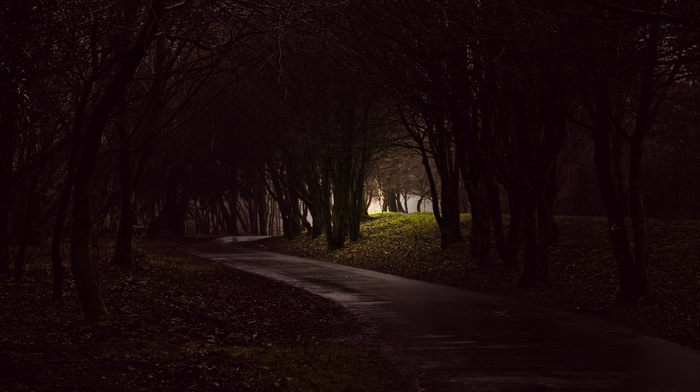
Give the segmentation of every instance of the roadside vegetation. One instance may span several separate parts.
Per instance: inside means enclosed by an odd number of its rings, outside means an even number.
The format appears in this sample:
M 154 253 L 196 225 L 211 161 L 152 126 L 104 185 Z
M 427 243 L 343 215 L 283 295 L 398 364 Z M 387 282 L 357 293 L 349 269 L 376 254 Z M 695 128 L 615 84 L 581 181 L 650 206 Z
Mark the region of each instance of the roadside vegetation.
M 24 279 L 20 283 L 0 278 L 0 364 L 0 391 L 314 391 L 411 391 L 412 379 L 405 366 L 389 357 L 370 329 L 331 301 L 265 278 L 227 268 L 215 262 L 185 255 L 173 249 L 174 242 L 141 243 L 136 263 L 131 269 L 108 264 L 108 252 L 96 252 L 97 270 L 106 304 L 112 313 L 106 321 L 88 325 L 75 298 L 75 284 L 69 277 L 66 282 L 66 296 L 58 302 L 51 302 L 51 277 L 47 254 L 33 247 Z M 113 249 L 101 245 L 98 250 Z
M 498 264 L 488 268 L 477 268 L 476 261 L 469 258 L 469 247 L 467 243 L 459 243 L 446 250 L 440 250 L 439 232 L 431 213 L 409 214 L 385 213 L 372 216 L 361 225 L 362 240 L 349 244 L 341 250 L 329 251 L 322 237 L 314 239 L 303 235 L 291 241 L 281 238 L 273 238 L 253 244 L 257 248 L 383 272 L 522 300 L 566 311 L 587 313 L 613 321 L 637 330 L 695 348 L 700 350 L 700 221 L 650 220 L 648 225 L 650 245 L 649 277 L 651 292 L 632 307 L 616 305 L 617 283 L 617 268 L 609 247 L 605 219 L 590 217 L 556 217 L 561 232 L 560 245 L 550 248 L 551 286 L 532 288 L 518 288 L 520 268 L 505 270 Z M 466 239 L 470 224 L 470 215 L 461 215 L 461 227 Z

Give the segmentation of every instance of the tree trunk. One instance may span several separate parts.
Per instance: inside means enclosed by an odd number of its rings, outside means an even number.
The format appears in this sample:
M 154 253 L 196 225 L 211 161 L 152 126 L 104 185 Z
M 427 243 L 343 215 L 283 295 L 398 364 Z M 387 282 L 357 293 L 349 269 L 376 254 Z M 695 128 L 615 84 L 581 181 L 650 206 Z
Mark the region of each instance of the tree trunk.
M 9 92 L 0 97 L 0 215 L 0 275 L 10 275 L 10 213 L 12 178 L 13 157 L 14 153 L 13 136 L 15 133 L 16 101 L 14 92 Z M 1 67 L 0 74 L 0 85 L 4 86 L 8 86 L 11 77 L 5 67 Z M 13 88 L 9 86 L 8 90 Z
M 629 267 L 629 280 L 626 285 L 626 290 L 621 292 L 621 297 L 624 301 L 635 302 L 648 293 L 647 267 L 648 263 L 647 234 L 642 182 L 643 176 L 642 162 L 644 154 L 644 141 L 652 122 L 652 108 L 654 97 L 654 88 L 655 70 L 660 41 L 660 28 L 658 23 L 652 26 L 644 46 L 646 60 L 643 64 L 640 74 L 641 84 L 640 96 L 633 135 L 629 137 L 630 157 L 629 179 L 630 183 L 629 194 L 629 202 L 634 244 L 634 261 Z M 660 8 L 662 2 L 657 0 L 654 5 Z
M 488 197 L 488 205 L 491 211 L 492 227 L 496 247 L 503 262 L 504 268 L 509 268 L 513 266 L 515 261 L 512 259 L 511 254 L 508 250 L 501 208 L 500 191 L 490 170 L 485 170 L 484 175 L 484 179 L 487 197 Z
M 492 222 L 489 215 L 491 211 L 488 205 L 488 199 L 479 168 L 473 165 L 468 169 L 465 161 L 461 169 L 464 186 L 469 200 L 471 216 L 471 229 L 469 237 L 472 258 L 476 259 L 478 268 L 485 268 L 491 265 L 491 240 Z
M 322 214 L 317 205 L 320 204 L 320 201 L 315 201 L 313 205 L 308 205 L 308 209 L 312 219 L 312 225 L 310 234 L 313 239 L 317 238 L 321 236 L 324 232 L 324 219 Z
M 267 199 L 265 191 L 265 187 L 261 181 L 265 181 L 263 176 L 263 179 L 260 179 L 257 185 L 256 193 L 257 213 L 257 234 L 263 236 L 268 235 L 268 216 Z
M 633 292 L 630 284 L 633 280 L 631 267 L 634 263 L 634 258 L 628 240 L 626 229 L 626 218 L 625 207 L 619 189 L 619 183 L 615 168 L 617 164 L 613 161 L 620 156 L 613 153 L 614 144 L 620 142 L 613 140 L 614 129 L 607 124 L 607 120 L 602 113 L 595 112 L 593 116 L 594 120 L 597 124 L 592 133 L 594 144 L 594 158 L 598 182 L 604 204 L 607 212 L 609 236 L 612 251 L 618 266 L 620 297 L 625 298 Z
M 455 171 L 450 174 L 441 175 L 441 201 L 442 225 L 440 226 L 441 236 L 441 248 L 446 249 L 456 243 L 464 241 L 461 231 L 460 223 L 459 192 L 459 175 Z
M 392 212 L 394 213 L 399 211 L 397 199 L 397 192 L 393 189 L 383 190 L 382 191 L 384 195 L 383 200 L 384 200 L 383 212 Z
M 352 158 L 348 152 L 342 155 L 344 156 L 335 157 L 336 160 L 333 166 L 332 179 L 332 204 L 331 229 L 327 234 L 327 240 L 329 249 L 334 250 L 344 248 L 346 238 L 348 231 L 349 216 L 351 207 L 351 170 L 350 172 Z
M 132 264 L 132 246 L 134 219 L 133 204 L 133 178 L 131 166 L 131 155 L 125 133 L 121 132 L 118 152 L 119 158 L 120 205 L 120 217 L 114 256 L 112 262 L 116 265 L 127 267 Z
M 67 176 L 57 203 L 57 210 L 52 239 L 51 252 L 52 271 L 53 275 L 52 294 L 52 300 L 56 301 L 62 297 L 63 293 L 62 287 L 66 268 L 63 265 L 63 257 L 62 253 L 63 239 L 66 218 L 70 207 L 71 199 L 78 156 L 80 152 L 79 147 L 81 142 L 82 128 L 85 118 L 87 105 L 89 100 L 91 91 L 96 81 L 96 75 L 93 75 L 85 82 L 76 106 L 76 113 L 73 120 L 72 135 L 73 141 L 67 169 Z
M 157 220 L 152 223 L 152 229 L 161 230 L 181 238 L 186 235 L 186 219 L 191 200 L 191 190 L 183 189 L 179 180 L 180 173 L 177 169 L 173 169 L 167 176 L 165 180 L 164 199 L 163 206 Z
M 90 323 L 95 323 L 109 316 L 99 290 L 90 256 L 91 221 L 90 212 L 90 178 L 91 170 L 79 169 L 76 174 L 73 201 L 73 221 L 71 237 L 71 270 L 74 277 L 79 298 L 86 320 Z
M 525 236 L 524 240 L 525 244 L 523 270 L 519 283 L 523 287 L 535 287 L 539 281 L 538 260 L 538 233 L 536 212 L 537 214 L 536 201 L 530 194 L 523 197 L 522 210 L 522 224 L 524 228 L 524 232 Z
M 520 249 L 522 238 L 525 235 L 524 222 L 525 211 L 521 195 L 518 195 L 516 190 L 509 189 L 507 191 L 510 216 L 506 246 L 509 262 L 505 267 L 517 267 L 520 263 Z
M 348 233 L 350 241 L 356 241 L 361 238 L 361 234 L 360 230 L 363 217 L 367 216 L 367 204 L 365 200 L 365 190 L 364 186 L 367 175 L 365 168 L 368 156 L 365 148 L 362 153 L 354 159 L 361 159 L 361 162 L 355 162 L 356 169 L 352 174 L 352 188 L 350 194 L 350 206 L 348 222 Z
M 546 219 L 547 231 L 542 234 L 547 237 L 546 240 L 549 245 L 558 245 L 559 241 L 560 231 L 554 218 L 554 205 L 557 195 L 557 174 L 556 170 L 557 164 L 555 162 L 546 184 L 540 205 L 540 210 L 543 215 L 541 219 Z
M 37 190 L 40 179 L 40 173 L 36 173 L 33 177 L 26 192 L 27 192 L 22 208 L 23 212 L 22 216 L 21 231 L 19 244 L 15 264 L 14 279 L 19 281 L 23 278 L 25 262 L 26 262 L 26 252 L 32 230 L 35 226 L 36 207 L 35 202 L 37 194 Z
M 586 102 L 589 114 L 593 122 L 592 135 L 595 151 L 594 157 L 599 186 L 608 217 L 608 224 L 611 248 L 618 266 L 619 290 L 618 300 L 623 303 L 634 303 L 647 293 L 648 285 L 646 272 L 648 255 L 641 179 L 642 173 L 643 139 L 649 127 L 653 85 L 653 61 L 650 61 L 642 75 L 642 88 L 633 135 L 627 135 L 615 125 L 620 121 L 612 117 L 622 115 L 614 112 L 610 106 L 610 96 L 609 87 L 603 80 L 592 86 L 594 98 Z M 628 141 L 630 149 L 629 184 L 629 210 L 631 215 L 634 244 L 634 252 L 629 242 L 626 225 L 626 214 L 624 190 L 622 186 L 622 176 L 620 147 L 623 136 Z
M 549 231 L 551 227 L 549 218 L 541 200 L 539 202 L 536 194 L 532 193 L 523 198 L 523 219 L 522 223 L 524 227 L 525 237 L 525 246 L 523 271 L 519 284 L 524 287 L 532 287 L 545 286 L 549 285 L 548 239 Z
M 294 190 L 288 189 L 288 197 L 290 201 L 290 208 L 291 212 L 290 221 L 290 230 L 293 237 L 299 236 L 303 231 L 303 219 L 300 207 L 300 202 L 299 198 Z
M 629 279 L 625 286 L 625 290 L 621 292 L 621 299 L 624 301 L 635 302 L 647 293 L 648 289 L 647 269 L 648 261 L 647 236 L 641 179 L 642 175 L 642 164 L 643 148 L 641 138 L 634 137 L 630 146 L 630 183 L 629 196 L 630 214 L 632 225 L 632 229 L 634 244 L 634 257 L 633 262 L 629 267 Z
M 70 173 L 75 169 L 69 169 L 69 174 L 63 189 L 57 202 L 58 204 L 55 226 L 54 226 L 51 249 L 52 270 L 53 274 L 52 296 L 52 300 L 57 300 L 61 298 L 63 293 L 62 289 L 65 270 L 63 265 L 61 248 L 63 243 L 63 232 L 66 218 L 70 204 L 71 196 L 73 188 L 73 177 Z

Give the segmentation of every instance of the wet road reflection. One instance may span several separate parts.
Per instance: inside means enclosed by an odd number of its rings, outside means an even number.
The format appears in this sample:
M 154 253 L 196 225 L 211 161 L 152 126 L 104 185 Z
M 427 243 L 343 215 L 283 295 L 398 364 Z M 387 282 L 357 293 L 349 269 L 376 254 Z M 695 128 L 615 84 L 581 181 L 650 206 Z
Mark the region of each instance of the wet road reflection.
M 279 280 L 336 301 L 377 327 L 381 335 L 398 353 L 414 362 L 424 375 L 424 388 L 430 391 L 700 391 L 700 353 L 666 341 L 641 335 L 589 317 L 541 308 L 516 301 L 349 267 L 242 248 L 233 245 L 236 241 L 219 240 L 186 248 L 188 252 L 219 261 L 235 268 Z

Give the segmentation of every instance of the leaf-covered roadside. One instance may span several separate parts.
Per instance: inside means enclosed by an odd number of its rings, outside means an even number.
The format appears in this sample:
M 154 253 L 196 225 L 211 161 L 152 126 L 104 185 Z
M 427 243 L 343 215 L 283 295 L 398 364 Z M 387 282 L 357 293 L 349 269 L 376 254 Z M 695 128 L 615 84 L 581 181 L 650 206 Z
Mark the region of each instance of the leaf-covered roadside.
M 364 326 L 336 304 L 298 289 L 250 274 L 230 269 L 210 261 L 184 255 L 171 249 L 171 244 L 147 244 L 136 267 L 129 270 L 108 265 L 106 253 L 97 257 L 99 278 L 111 316 L 107 322 L 86 326 L 69 279 L 66 298 L 58 303 L 50 303 L 50 274 L 48 266 L 37 260 L 29 266 L 25 279 L 20 285 L 8 280 L 0 280 L 0 327 L 0 389 L 11 391 L 143 391 L 207 390 L 238 391 L 300 391 L 323 390 L 352 391 L 367 390 L 380 391 L 407 390 L 412 382 L 404 367 L 383 355 L 380 347 Z M 35 260 L 46 259 L 37 253 Z
M 352 266 L 519 299 L 563 310 L 591 313 L 639 330 L 700 350 L 700 221 L 651 220 L 648 224 L 650 247 L 649 278 L 652 292 L 633 307 L 616 307 L 617 276 L 615 262 L 608 245 L 605 219 L 588 217 L 556 217 L 561 233 L 560 244 L 550 249 L 551 288 L 525 289 L 516 287 L 520 270 L 504 271 L 496 265 L 489 269 L 477 269 L 475 260 L 470 260 L 468 244 L 458 244 L 447 250 L 440 250 L 439 236 L 432 213 L 416 214 L 378 214 L 362 224 L 363 239 L 337 251 L 329 252 L 322 237 L 312 240 L 307 237 L 300 237 L 292 241 L 275 238 L 253 244 L 258 248 Z M 468 214 L 461 219 L 464 236 L 468 238 L 470 222 Z

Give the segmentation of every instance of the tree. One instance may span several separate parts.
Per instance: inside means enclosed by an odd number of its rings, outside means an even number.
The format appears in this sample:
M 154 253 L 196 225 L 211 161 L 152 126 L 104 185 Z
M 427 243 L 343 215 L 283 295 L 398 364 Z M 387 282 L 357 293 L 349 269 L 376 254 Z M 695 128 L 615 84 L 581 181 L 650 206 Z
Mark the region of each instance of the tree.
M 603 15 L 599 18 L 600 34 L 595 40 L 598 45 L 590 50 L 604 55 L 607 63 L 606 68 L 592 69 L 587 76 L 589 81 L 583 90 L 583 101 L 591 122 L 590 128 L 595 147 L 595 162 L 601 194 L 607 210 L 611 246 L 618 265 L 620 290 L 619 299 L 624 302 L 635 302 L 648 292 L 647 267 L 648 259 L 645 210 L 643 200 L 643 161 L 646 137 L 653 128 L 659 107 L 663 104 L 668 90 L 681 71 L 682 57 L 687 44 L 683 38 L 684 34 L 662 23 L 662 18 L 645 18 L 663 11 L 665 4 L 659 1 L 651 1 L 647 4 L 649 12 L 626 21 L 628 28 L 623 30 L 620 26 Z M 630 245 L 627 232 L 627 215 L 629 211 L 634 249 Z M 623 144 L 628 150 L 627 173 L 624 173 L 623 157 Z M 626 13 L 627 5 L 611 5 L 612 9 Z
M 93 169 L 99 152 L 100 142 L 111 112 L 115 105 L 126 89 L 154 38 L 165 10 L 165 1 L 155 0 L 144 12 L 145 19 L 138 35 L 118 63 L 113 76 L 87 117 L 78 149 L 76 169 L 73 180 L 72 224 L 71 241 L 71 270 L 75 279 L 79 297 L 86 319 L 90 322 L 96 322 L 106 317 L 108 313 L 100 294 L 90 259 L 90 246 L 91 218 L 90 213 L 91 191 L 90 187 Z

